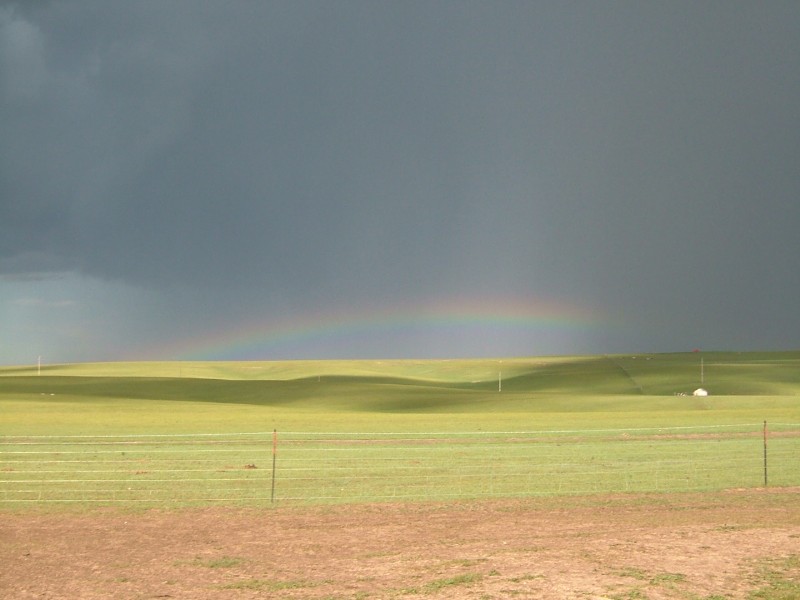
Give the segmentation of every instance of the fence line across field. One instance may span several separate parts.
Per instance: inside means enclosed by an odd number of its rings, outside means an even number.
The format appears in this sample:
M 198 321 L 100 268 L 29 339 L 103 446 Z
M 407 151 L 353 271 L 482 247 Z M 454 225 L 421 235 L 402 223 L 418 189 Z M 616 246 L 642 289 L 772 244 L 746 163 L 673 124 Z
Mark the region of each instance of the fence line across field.
M 218 503 L 252 505 L 277 502 L 342 502 L 536 496 L 562 494 L 687 491 L 755 487 L 769 485 L 800 486 L 800 475 L 795 467 L 800 451 L 800 423 L 750 424 L 586 430 L 541 430 L 494 432 L 279 432 L 109 436 L 8 436 L 0 438 L 0 505 L 47 503 L 119 503 L 160 505 Z
M 342 432 L 320 431 L 280 431 L 280 435 L 286 437 L 317 437 L 321 436 L 355 438 L 366 437 L 387 437 L 408 436 L 415 439 L 421 436 L 462 437 L 471 437 L 501 435 L 507 436 L 516 435 L 552 435 L 575 434 L 584 435 L 606 433 L 647 432 L 672 432 L 690 430 L 743 429 L 750 430 L 763 425 L 758 423 L 719 424 L 657 427 L 585 429 L 476 431 L 398 432 Z M 2 440 L 32 440 L 24 443 L 34 443 L 33 440 L 61 439 L 66 440 L 139 440 L 145 438 L 160 438 L 175 439 L 190 438 L 194 439 L 211 438 L 266 437 L 272 438 L 274 430 L 268 431 L 250 432 L 167 434 L 138 434 L 120 435 L 98 434 L 68 435 L 32 435 L 2 436 Z M 770 423 L 770 427 L 800 428 L 800 423 Z

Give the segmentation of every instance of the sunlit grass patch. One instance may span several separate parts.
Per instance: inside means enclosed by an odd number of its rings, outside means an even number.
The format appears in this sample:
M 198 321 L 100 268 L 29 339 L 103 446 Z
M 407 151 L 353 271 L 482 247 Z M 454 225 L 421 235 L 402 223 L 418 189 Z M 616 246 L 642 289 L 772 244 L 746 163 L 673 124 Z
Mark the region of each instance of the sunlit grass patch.
M 754 600 L 795 600 L 800 598 L 800 555 L 793 555 L 777 559 L 772 559 L 764 561 L 757 575 L 759 587 L 749 594 L 748 598 Z
M 769 421 L 769 486 L 799 485 L 795 456 L 800 445 L 800 353 L 705 353 L 705 373 L 712 395 L 701 400 L 673 393 L 697 385 L 699 356 L 688 354 L 530 358 L 436 361 L 305 361 L 222 363 L 130 363 L 52 366 L 42 370 L 0 368 L 0 405 L 4 436 L 0 443 L 0 505 L 6 507 L 73 504 L 126 506 L 262 505 L 283 502 L 339 503 L 636 492 L 697 491 L 756 487 L 766 483 L 762 422 Z M 272 458 L 274 430 L 278 436 L 277 463 Z M 760 389 L 779 395 L 742 395 Z
M 202 560 L 198 558 L 194 563 L 194 564 L 208 568 L 215 569 L 225 569 L 239 566 L 245 562 L 245 559 L 237 557 L 224 556 L 222 557 Z
M 220 586 L 221 589 L 236 590 L 278 591 L 284 590 L 297 589 L 316 587 L 317 583 L 302 581 L 281 581 L 255 578 L 238 581 L 226 584 Z
M 479 573 L 468 573 L 451 577 L 438 579 L 429 582 L 419 587 L 411 588 L 404 590 L 404 594 L 433 594 L 445 589 L 452 587 L 472 585 L 483 580 L 483 574 Z

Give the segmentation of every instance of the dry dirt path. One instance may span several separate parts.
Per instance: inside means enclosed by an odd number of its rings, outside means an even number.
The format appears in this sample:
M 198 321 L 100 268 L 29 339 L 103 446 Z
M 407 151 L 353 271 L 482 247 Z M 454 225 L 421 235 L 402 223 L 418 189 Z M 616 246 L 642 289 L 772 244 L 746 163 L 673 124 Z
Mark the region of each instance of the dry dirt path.
M 0 598 L 19 599 L 197 599 L 302 598 L 316 599 L 441 598 L 650 599 L 747 599 L 760 590 L 763 598 L 800 598 L 800 489 L 680 495 L 615 496 L 452 503 L 389 504 L 241 509 L 222 508 L 138 511 L 105 510 L 0 511 Z

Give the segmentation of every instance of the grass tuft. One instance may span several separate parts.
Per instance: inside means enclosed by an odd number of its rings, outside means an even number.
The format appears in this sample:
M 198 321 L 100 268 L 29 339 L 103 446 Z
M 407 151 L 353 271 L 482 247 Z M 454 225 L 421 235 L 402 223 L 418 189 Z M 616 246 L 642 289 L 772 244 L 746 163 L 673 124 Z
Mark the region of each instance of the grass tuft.
M 265 591 L 276 591 L 314 587 L 316 584 L 311 583 L 304 581 L 279 581 L 259 579 L 248 579 L 222 585 L 220 589 L 250 590 Z
M 792 555 L 785 558 L 766 561 L 761 571 L 761 580 L 765 583 L 760 588 L 750 593 L 748 600 L 797 600 L 800 596 L 800 555 Z
M 418 593 L 429 594 L 436 593 L 446 588 L 455 586 L 470 585 L 479 582 L 483 579 L 483 575 L 479 573 L 468 573 L 452 577 L 435 580 L 426 584 L 416 591 L 409 593 Z

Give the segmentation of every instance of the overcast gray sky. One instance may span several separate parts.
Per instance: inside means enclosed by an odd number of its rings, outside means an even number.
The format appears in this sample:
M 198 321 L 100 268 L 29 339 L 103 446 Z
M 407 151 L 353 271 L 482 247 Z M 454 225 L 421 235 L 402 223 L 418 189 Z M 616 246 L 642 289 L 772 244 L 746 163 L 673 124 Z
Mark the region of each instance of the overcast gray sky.
M 800 3 L 793 1 L 553 1 L 214 1 L 0 1 L 0 364 L 136 359 L 229 359 L 447 357 L 800 348 Z

